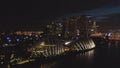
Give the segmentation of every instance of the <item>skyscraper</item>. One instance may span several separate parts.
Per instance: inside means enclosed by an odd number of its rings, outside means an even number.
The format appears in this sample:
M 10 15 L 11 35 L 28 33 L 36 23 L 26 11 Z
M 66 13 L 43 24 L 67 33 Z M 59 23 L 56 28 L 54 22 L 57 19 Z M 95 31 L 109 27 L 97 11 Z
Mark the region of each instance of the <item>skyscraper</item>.
M 65 18 L 63 22 L 64 26 L 64 35 L 66 38 L 71 37 L 80 37 L 80 38 L 84 37 L 84 38 L 89 36 L 90 33 L 89 30 L 92 26 L 92 18 L 91 20 L 92 16 L 89 16 L 83 15 L 81 16 L 76 16 Z
M 56 37 L 57 36 L 62 36 L 63 31 L 63 27 L 62 23 L 58 22 L 53 22 L 49 24 L 48 24 L 46 28 L 46 32 L 45 32 L 47 35 Z

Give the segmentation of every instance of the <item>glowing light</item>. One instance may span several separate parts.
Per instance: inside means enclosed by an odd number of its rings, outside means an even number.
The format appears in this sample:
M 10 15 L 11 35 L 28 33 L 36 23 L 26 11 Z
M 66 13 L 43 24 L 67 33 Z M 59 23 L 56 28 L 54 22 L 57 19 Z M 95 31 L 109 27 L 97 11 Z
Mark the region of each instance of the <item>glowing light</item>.
M 29 38 L 27 35 L 26 38 Z
M 41 37 L 42 37 L 42 35 L 38 36 Z
M 10 43 L 12 40 L 9 39 L 8 42 Z
M 36 35 L 34 36 L 38 38 L 40 36 Z
M 3 47 L 8 46 L 8 44 L 4 44 Z
M 94 29 L 91 29 L 91 31 L 94 31 Z
M 64 51 L 69 51 L 69 48 L 65 48 Z
M 21 39 L 16 39 L 17 42 L 21 41 L 19 40 Z
M 40 46 L 41 44 L 41 46 L 45 46 L 45 42 L 41 42 Z
M 32 34 L 29 34 L 29 36 L 32 36 Z
M 65 45 L 67 45 L 71 43 L 71 41 L 67 41 L 69 42 L 65 42 Z
M 11 38 L 9 37 L 5 38 L 8 40 Z
M 61 34 L 58 34 L 58 36 L 61 36 Z
M 105 36 L 111 36 L 111 33 L 106 33 Z
M 109 33 L 108 36 L 111 36 L 111 33 Z

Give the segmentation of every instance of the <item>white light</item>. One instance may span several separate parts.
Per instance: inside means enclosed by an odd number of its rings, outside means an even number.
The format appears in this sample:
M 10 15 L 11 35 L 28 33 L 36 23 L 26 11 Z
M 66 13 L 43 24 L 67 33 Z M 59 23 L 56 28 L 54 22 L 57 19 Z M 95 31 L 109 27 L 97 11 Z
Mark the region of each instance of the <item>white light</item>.
M 17 42 L 21 41 L 19 40 L 21 39 L 16 39 Z
M 91 31 L 94 31 L 94 29 L 91 29 Z
M 40 46 L 41 44 L 41 46 L 45 46 L 45 42 L 41 42 Z
M 34 36 L 38 38 L 40 36 L 36 35 Z
M 58 34 L 58 36 L 61 36 L 61 34 Z
M 65 45 L 67 45 L 71 43 L 71 41 L 67 41 L 69 42 L 65 42 Z
M 5 38 L 8 40 L 11 38 L 9 37 Z
M 4 62 L 1 62 L 2 65 Z
M 11 42 L 13 40 L 8 40 L 8 42 Z
M 109 33 L 108 36 L 111 36 L 111 33 Z

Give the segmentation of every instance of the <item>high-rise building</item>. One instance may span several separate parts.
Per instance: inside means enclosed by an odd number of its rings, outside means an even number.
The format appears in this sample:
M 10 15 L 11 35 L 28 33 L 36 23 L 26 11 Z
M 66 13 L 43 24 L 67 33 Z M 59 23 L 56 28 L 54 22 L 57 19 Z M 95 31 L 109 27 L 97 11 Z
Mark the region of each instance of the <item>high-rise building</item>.
M 97 29 L 99 27 L 96 23 L 96 21 L 94 21 L 92 26 L 91 29 L 91 34 L 96 34 L 98 32 Z
M 45 33 L 50 36 L 56 36 L 54 37 L 58 36 L 62 36 L 63 31 L 63 27 L 62 23 L 58 22 L 53 22 L 49 24 L 48 23 L 46 30 L 46 32 Z
M 89 16 L 84 15 L 80 16 L 77 16 L 67 17 L 61 20 L 63 21 L 59 22 L 56 21 L 52 22 L 51 23 L 47 25 L 46 34 L 52 36 L 56 36 L 54 37 L 59 36 L 66 38 L 74 39 L 75 38 L 82 38 L 83 36 L 83 38 L 87 37 L 85 38 L 89 37 L 92 32 L 90 31 L 94 28 L 92 27 L 95 27 L 94 30 L 96 27 L 96 23 L 94 22 L 93 24 L 93 20 L 94 21 L 92 16 Z
M 66 38 L 71 37 L 88 37 L 90 34 L 90 28 L 91 30 L 93 19 L 92 21 L 92 16 L 87 16 L 83 15 L 81 16 L 76 16 L 68 18 L 65 18 L 63 22 L 64 26 L 64 35 Z
M 76 29 L 77 25 L 76 27 L 77 23 L 76 24 L 77 21 L 75 17 L 71 17 L 69 18 L 64 19 L 63 23 L 64 25 L 64 35 L 66 38 L 71 37 L 76 35 Z

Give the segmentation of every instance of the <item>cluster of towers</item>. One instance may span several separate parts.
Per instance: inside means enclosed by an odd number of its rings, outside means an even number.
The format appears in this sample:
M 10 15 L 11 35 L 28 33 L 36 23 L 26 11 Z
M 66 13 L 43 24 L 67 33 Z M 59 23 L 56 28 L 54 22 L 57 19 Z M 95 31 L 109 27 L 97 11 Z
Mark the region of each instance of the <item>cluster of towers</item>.
M 67 17 L 63 19 L 60 21 L 55 21 L 50 24 L 47 25 L 47 29 L 46 30 L 47 34 L 57 36 L 61 36 L 65 38 L 80 38 L 78 37 L 83 38 L 81 37 L 86 38 L 90 36 L 90 34 L 97 32 L 95 31 L 97 31 L 97 27 L 99 26 L 96 26 L 96 22 L 94 21 L 94 17 L 90 16 L 83 15 L 81 16 L 77 16 Z

